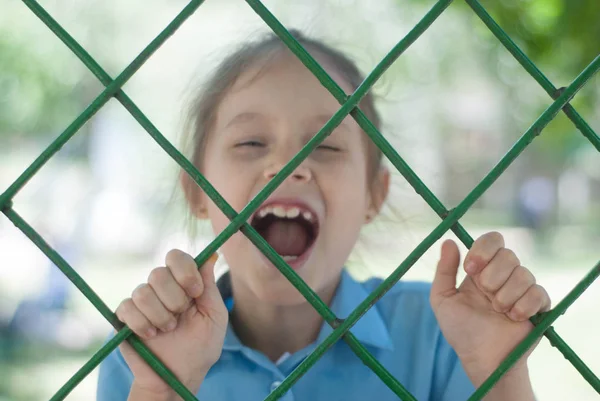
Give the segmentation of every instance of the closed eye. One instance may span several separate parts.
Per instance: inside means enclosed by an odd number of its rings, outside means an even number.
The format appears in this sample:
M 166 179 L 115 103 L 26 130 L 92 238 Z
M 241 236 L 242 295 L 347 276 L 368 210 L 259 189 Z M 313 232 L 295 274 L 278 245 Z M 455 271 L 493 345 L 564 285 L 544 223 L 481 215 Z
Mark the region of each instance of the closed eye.
M 330 151 L 337 152 L 338 152 L 342 149 L 333 146 L 327 145 L 320 145 L 316 148 L 318 149 Z
M 263 147 L 265 146 L 262 142 L 253 140 L 248 140 L 250 141 L 246 141 L 236 144 L 235 147 Z

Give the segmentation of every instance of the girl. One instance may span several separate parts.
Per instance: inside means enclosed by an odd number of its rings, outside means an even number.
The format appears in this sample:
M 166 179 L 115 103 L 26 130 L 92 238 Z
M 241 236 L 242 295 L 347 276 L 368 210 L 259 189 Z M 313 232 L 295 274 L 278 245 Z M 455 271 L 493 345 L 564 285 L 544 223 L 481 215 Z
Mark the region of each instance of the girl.
M 147 280 L 119 305 L 117 314 L 201 401 L 262 400 L 332 331 L 314 309 L 245 236 L 238 232 L 221 247 L 231 271 L 216 284 L 213 271 L 214 257 L 198 270 L 192 256 L 175 249 L 166 255 L 165 266 L 154 269 Z M 433 284 L 400 282 L 356 323 L 351 331 L 418 400 L 465 400 L 532 329 L 528 318 L 550 307 L 548 295 L 510 249 L 505 249 L 502 235 L 493 232 L 478 238 L 464 260 L 467 278 L 456 288 L 460 256 L 456 243 L 445 241 Z M 194 136 L 193 162 L 231 205 L 239 212 L 340 107 L 338 103 L 274 35 L 243 47 L 222 62 L 193 106 Z M 390 174 L 381 164 L 381 154 L 350 116 L 287 178 L 248 221 L 340 318 L 344 318 L 382 281 L 376 278 L 362 284 L 354 280 L 343 268 L 364 224 L 370 222 L 380 210 L 388 192 Z M 353 353 L 344 341 L 337 342 L 284 396 L 281 400 L 394 400 L 398 398 Z M 174 400 L 179 398 L 126 343 L 100 366 L 98 401 Z M 364 79 L 351 61 L 333 48 L 294 32 L 295 36 L 347 93 L 352 93 Z M 534 400 L 525 357 L 491 391 L 485 400 Z M 191 212 L 199 219 L 209 219 L 216 234 L 230 222 L 184 173 L 181 180 Z M 364 97 L 359 106 L 377 127 L 381 125 L 370 94 Z

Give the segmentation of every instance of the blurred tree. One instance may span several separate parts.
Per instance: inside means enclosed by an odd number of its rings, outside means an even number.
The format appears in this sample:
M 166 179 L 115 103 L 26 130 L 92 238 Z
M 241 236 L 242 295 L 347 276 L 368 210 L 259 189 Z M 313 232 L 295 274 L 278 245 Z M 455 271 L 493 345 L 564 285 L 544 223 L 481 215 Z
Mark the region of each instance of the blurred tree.
M 508 2 L 501 2 L 486 0 L 482 2 L 499 24 L 519 45 L 525 53 L 557 87 L 568 85 L 592 60 L 600 54 L 600 24 L 597 19 L 600 14 L 600 2 L 585 0 L 527 0 Z M 561 165 L 569 160 L 581 145 L 590 146 L 584 141 L 578 141 L 577 132 L 573 124 L 561 114 L 547 127 L 547 133 L 540 138 L 540 152 L 555 159 L 553 165 Z M 594 82 L 598 82 L 596 77 L 575 97 L 572 103 L 584 118 L 590 119 L 600 99 L 599 94 Z M 548 102 L 543 102 L 535 108 L 539 115 L 547 106 Z
M 32 139 L 45 146 L 68 126 L 100 92 L 104 88 L 98 81 L 65 45 L 21 2 L 9 2 L 0 6 L 6 14 L 0 16 L 0 146 L 9 150 L 20 142 Z M 114 1 L 90 1 L 74 4 L 66 10 L 59 2 L 42 4 L 51 15 L 93 55 L 98 48 L 98 41 L 111 43 L 114 39 Z M 87 136 L 78 134 L 65 145 L 65 156 L 85 156 Z M 114 57 L 109 51 L 108 61 L 101 63 L 110 70 Z M 85 132 L 90 127 L 86 124 L 80 131 Z
M 47 67 L 47 56 L 43 58 L 29 48 L 14 40 L 14 35 L 0 34 L 0 101 L 0 143 L 5 142 L 14 137 L 47 135 L 65 128 L 65 122 L 73 115 L 75 110 L 80 109 L 77 93 L 77 87 L 73 88 L 72 82 L 62 79 L 53 71 Z
M 597 19 L 600 14 L 600 1 L 588 0 L 512 0 L 508 1 L 480 0 L 480 2 L 499 25 L 548 78 L 556 87 L 567 86 L 600 52 L 600 24 Z M 518 119 L 532 123 L 550 104 L 550 98 L 535 91 L 537 84 L 515 61 L 508 63 L 506 57 L 512 58 L 502 44 L 498 41 L 465 1 L 457 1 L 450 5 L 450 9 L 460 10 L 460 14 L 466 15 L 474 35 L 450 46 L 441 46 L 435 51 L 442 52 L 440 59 L 445 66 L 443 80 L 454 79 L 453 70 L 462 68 L 467 61 L 454 53 L 466 43 L 473 47 L 472 53 L 477 60 L 484 63 L 490 76 L 503 82 L 506 93 L 507 118 L 514 120 Z M 571 121 L 560 113 L 549 125 L 528 151 L 534 163 L 552 174 L 563 169 L 564 163 L 568 163 L 582 146 L 591 146 L 582 137 Z M 595 112 L 600 102 L 600 81 L 596 76 L 581 90 L 571 102 L 597 133 L 600 129 L 593 124 L 597 122 Z M 396 0 L 399 7 L 420 6 L 425 10 L 435 3 L 431 0 Z M 516 139 L 511 135 L 510 142 Z
M 571 79 L 578 74 L 600 53 L 600 24 L 597 19 L 600 14 L 600 2 L 591 0 L 536 0 L 502 1 L 485 0 L 481 1 L 498 23 L 522 48 L 525 53 L 543 70 L 545 65 L 550 68 L 558 79 Z
M 544 67 L 551 67 L 552 73 L 559 78 L 572 79 L 600 53 L 600 24 L 597 19 L 600 14 L 600 2 L 592 0 L 510 0 L 506 1 L 488 0 L 480 0 L 480 2 L 502 28 L 545 73 Z M 483 26 L 479 19 L 464 1 L 453 2 L 450 7 L 460 7 L 467 13 L 472 14 L 474 25 Z M 408 4 L 417 4 L 429 7 L 435 3 L 431 0 L 396 0 L 399 6 L 404 7 Z
M 483 0 L 482 3 L 498 23 L 521 48 L 524 52 L 557 87 L 568 85 L 592 60 L 600 54 L 600 24 L 597 19 L 600 14 L 600 2 L 587 0 L 537 0 L 503 1 Z M 551 164 L 558 167 L 569 161 L 581 146 L 591 146 L 583 141 L 572 123 L 561 113 L 547 128 L 545 134 L 540 137 L 537 153 L 546 160 L 553 159 L 553 163 L 546 163 L 547 167 Z M 596 77 L 584 87 L 572 102 L 582 116 L 593 126 L 591 119 L 600 99 Z M 548 102 L 544 101 L 534 106 L 538 115 L 548 106 Z

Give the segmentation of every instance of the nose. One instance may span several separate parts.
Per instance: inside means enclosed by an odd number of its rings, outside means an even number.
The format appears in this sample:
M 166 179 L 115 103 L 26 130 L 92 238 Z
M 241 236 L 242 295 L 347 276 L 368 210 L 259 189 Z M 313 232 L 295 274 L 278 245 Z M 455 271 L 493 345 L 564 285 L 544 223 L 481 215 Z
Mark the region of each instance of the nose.
M 305 183 L 309 182 L 312 178 L 312 173 L 305 160 L 291 173 L 286 180 L 291 180 L 298 183 Z M 268 180 L 272 179 L 287 163 L 280 161 L 276 161 L 271 164 L 265 169 L 264 174 L 265 178 Z

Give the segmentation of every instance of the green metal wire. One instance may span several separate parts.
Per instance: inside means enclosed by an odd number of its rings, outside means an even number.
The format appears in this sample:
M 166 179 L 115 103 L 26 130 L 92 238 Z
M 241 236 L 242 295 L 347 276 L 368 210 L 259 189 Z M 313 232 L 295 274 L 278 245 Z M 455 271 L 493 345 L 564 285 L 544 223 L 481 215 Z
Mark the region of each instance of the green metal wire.
M 227 207 L 229 211 L 228 216 L 233 219 L 237 214 L 232 209 L 200 174 L 191 163 L 169 143 L 123 92 L 119 90 L 115 96 L 134 116 L 158 143 L 187 171 L 192 174 L 194 178 L 204 189 L 208 193 L 213 192 L 216 196 L 212 199 L 222 207 Z M 55 34 L 64 42 L 105 85 L 110 84 L 111 79 L 108 75 L 62 27 L 36 2 L 31 0 L 26 0 L 27 4 L 44 23 L 52 29 Z M 387 374 L 384 380 L 390 384 L 398 395 L 407 399 L 412 399 L 394 378 Z M 90 363 L 86 365 L 76 374 L 83 378 L 101 361 L 97 360 L 95 364 Z M 359 349 L 363 347 L 350 333 L 347 340 L 353 349 Z M 211 253 L 209 248 L 196 258 L 199 264 L 203 263 Z M 52 400 L 61 399 L 60 396 L 67 393 L 63 387 Z M 332 325 L 335 320 L 335 316 L 329 313 L 324 315 Z M 373 357 L 365 356 L 365 362 L 374 361 Z M 71 383 L 67 383 L 64 387 L 68 387 Z M 125 332 L 131 334 L 130 330 Z M 253 231 L 250 227 L 247 228 Z
M 26 235 L 65 275 L 109 322 L 116 329 L 122 328 L 119 334 L 119 339 L 125 338 L 147 363 L 186 401 L 197 401 L 194 395 L 182 384 L 178 380 L 169 369 L 164 366 L 131 330 L 123 325 L 98 296 L 70 265 L 13 209 L 2 210 L 10 221 Z M 77 380 L 82 380 L 102 359 L 94 357 L 76 373 Z M 73 388 L 67 382 L 51 400 L 55 401 L 64 399 Z M 107 349 L 112 347 L 114 343 L 108 343 L 97 353 L 104 356 L 108 355 Z M 76 380 L 72 378 L 72 382 Z
M 125 330 L 121 330 L 113 337 L 98 351 L 94 354 L 92 358 L 83 365 L 59 390 L 49 401 L 61 401 L 65 399 L 74 388 L 112 352 L 117 348 L 120 344 L 130 334 Z
M 473 401 L 480 400 L 505 373 L 518 361 L 537 340 L 543 333 L 558 317 L 565 313 L 568 308 L 600 275 L 600 263 L 599 261 L 593 269 L 571 290 L 555 308 L 550 311 L 545 313 L 544 316 L 534 329 L 529 334 L 486 380 L 471 396 L 467 401 Z
M 53 397 L 52 401 L 64 399 L 73 388 L 125 339 L 186 401 L 196 399 L 127 327 L 123 325 L 78 274 L 12 208 L 13 198 L 34 174 L 113 96 L 126 108 L 151 136 L 191 177 L 225 214 L 232 222 L 194 259 L 201 266 L 223 243 L 239 230 L 251 240 L 300 292 L 334 330 L 332 334 L 309 355 L 267 399 L 279 399 L 338 339 L 343 338 L 362 361 L 368 366 L 403 400 L 416 400 L 366 349 L 348 330 L 363 316 L 446 231 L 451 229 L 468 248 L 472 245 L 473 239 L 458 221 L 561 109 L 600 152 L 600 139 L 568 102 L 585 83 L 600 67 L 600 61 L 597 57 L 565 90 L 557 90 L 496 23 L 477 0 L 465 0 L 493 33 L 555 101 L 535 122 L 491 171 L 454 210 L 447 210 L 357 106 L 360 100 L 387 69 L 435 20 L 450 4 L 451 0 L 439 0 L 410 32 L 389 52 L 351 96 L 347 96 L 323 69 L 291 35 L 259 0 L 246 0 L 249 5 L 299 58 L 340 103 L 341 107 L 315 136 L 267 185 L 238 215 L 235 211 L 196 168 L 165 138 L 121 89 L 123 85 L 178 27 L 202 4 L 203 0 L 191 1 L 182 11 L 134 60 L 114 81 L 87 52 L 34 0 L 22 1 L 73 51 L 106 88 L 86 109 L 19 177 L 0 197 L 0 210 L 37 246 L 45 253 L 114 327 L 121 330 L 90 359 Z M 413 251 L 383 283 L 344 320 L 340 321 L 312 290 L 246 221 L 267 198 L 332 131 L 348 114 L 352 116 L 415 190 L 443 220 Z M 592 386 L 600 393 L 600 381 L 593 373 L 554 331 L 550 326 L 600 274 L 600 262 L 573 291 L 552 311 L 539 315 L 532 320 L 537 326 L 472 396 L 469 400 L 482 398 L 502 376 L 543 333 L 556 346 Z
M 221 206 L 229 209 L 228 217 L 235 218 L 236 214 L 233 210 L 200 174 L 191 163 L 172 146 L 123 92 L 120 90 L 114 95 L 134 116 L 158 143 L 187 171 L 192 174 L 195 179 L 207 193 L 214 193 L 214 201 Z M 32 0 L 26 0 L 29 7 L 60 38 L 105 85 L 110 84 L 111 79 L 108 75 L 62 27 L 36 2 Z M 378 373 L 394 392 L 404 399 L 409 400 L 414 399 L 392 375 L 385 371 Z M 351 349 L 361 350 L 363 361 L 368 365 L 378 365 L 378 363 L 354 337 L 350 332 L 346 337 Z M 96 364 L 87 364 L 77 373 L 82 377 L 89 373 Z M 203 263 L 211 252 L 209 247 L 196 258 L 199 264 Z M 335 316 L 328 311 L 321 312 L 330 324 L 334 324 L 336 320 Z M 258 234 L 254 234 L 255 239 L 263 240 Z M 58 394 L 64 394 L 62 387 Z M 271 247 L 265 242 L 263 246 Z M 248 225 L 247 229 L 254 231 Z M 311 290 L 307 287 L 301 290 Z M 324 304 L 318 306 L 327 308 Z M 229 238 L 224 236 L 224 240 Z
M 97 76 L 100 70 L 105 76 L 102 80 L 107 87 L 97 99 L 64 131 L 8 189 L 0 198 L 0 205 L 7 216 L 18 226 L 24 227 L 31 232 L 24 231 L 31 239 L 34 232 L 38 239 L 37 244 L 59 267 L 67 277 L 71 280 L 115 328 L 123 326 L 118 320 L 68 264 L 45 243 L 14 211 L 6 210 L 8 203 L 12 198 L 22 187 L 77 131 L 122 86 L 185 20 L 201 5 L 203 1 L 191 1 L 182 11 L 134 60 L 119 76 L 116 80 L 111 82 L 110 78 L 97 64 L 84 62 Z M 190 401 L 196 399 L 160 362 L 141 342 L 137 337 L 133 337 L 128 340 L 131 344 L 162 377 L 185 399 Z M 30 9 L 43 21 L 73 50 L 78 50 L 78 55 L 83 54 L 87 57 L 87 61 L 92 60 L 82 47 L 67 35 L 59 35 L 66 32 L 45 11 L 39 4 L 34 1 L 24 0 Z M 90 367 L 96 365 L 103 359 L 99 359 L 92 363 L 87 364 L 77 373 L 81 379 L 91 371 Z M 52 399 L 62 399 L 71 389 L 68 383 Z M 120 338 L 131 334 L 130 329 L 126 328 Z M 54 255 L 48 254 L 49 249 Z
M 540 85 L 554 100 L 560 92 L 510 38 L 492 18 L 482 5 L 476 0 L 465 0 L 469 5 L 490 30 L 524 68 Z M 600 380 L 555 331 L 551 326 L 544 334 L 553 346 L 557 348 L 563 355 L 579 372 L 588 383 L 600 394 Z M 568 104 L 562 109 L 567 116 L 587 139 L 593 144 L 600 153 L 600 138 L 586 122 L 582 118 L 572 105 Z
M 415 248 L 398 268 L 373 291 L 348 317 L 344 322 L 331 333 L 282 383 L 274 392 L 279 396 L 286 392 L 299 378 L 304 373 L 305 365 L 311 366 L 361 317 L 376 302 L 387 293 L 408 270 L 452 225 L 456 223 L 518 156 L 525 148 L 542 130 L 562 108 L 600 67 L 600 55 L 583 71 L 563 93 L 535 122 L 491 171 L 467 196 L 457 207 L 450 212 L 447 218 Z M 492 386 L 482 389 L 486 394 Z M 269 396 L 267 399 L 271 400 L 277 398 Z
M 492 18 L 478 0 L 466 0 L 467 3 L 490 30 L 523 67 L 542 87 L 553 99 L 557 98 L 560 92 L 500 27 Z M 600 152 L 600 138 L 575 110 L 572 105 L 567 104 L 563 110 L 567 116 L 590 142 L 594 145 L 596 149 Z
M 360 109 L 356 108 L 351 113 L 357 122 L 415 190 L 442 219 L 446 217 L 449 212 L 439 200 L 419 178 L 393 147 L 367 118 Z M 341 104 L 347 99 L 344 92 L 337 84 L 303 47 L 299 45 L 289 32 L 285 28 L 260 2 L 250 1 L 252 7 L 267 24 L 313 73 Z M 600 393 L 599 380 L 551 326 L 544 334 L 549 340 L 552 345 L 558 348 L 592 386 Z M 422 25 L 427 26 L 448 6 L 449 2 L 438 2 L 430 12 L 417 26 Z M 472 247 L 473 239 L 466 231 L 458 221 L 451 229 L 468 249 Z M 590 138 L 596 137 L 594 133 L 573 109 L 574 116 L 573 121 Z M 564 108 L 567 113 L 571 107 L 568 103 Z M 526 61 L 532 66 L 534 65 L 523 55 Z M 412 33 L 408 34 L 405 42 Z
M 106 88 L 69 126 L 63 133 L 50 144 L 46 149 L 18 178 L 0 197 L 0 210 L 4 208 L 4 204 L 9 201 L 54 154 L 59 151 L 66 142 L 115 94 L 148 59 L 183 23 L 205 0 L 196 0 L 190 2 L 156 38 L 133 60 L 113 82 L 109 84 Z M 38 4 L 37 8 L 31 8 L 34 12 L 41 9 Z M 28 4 L 35 5 L 34 1 L 29 1 Z

